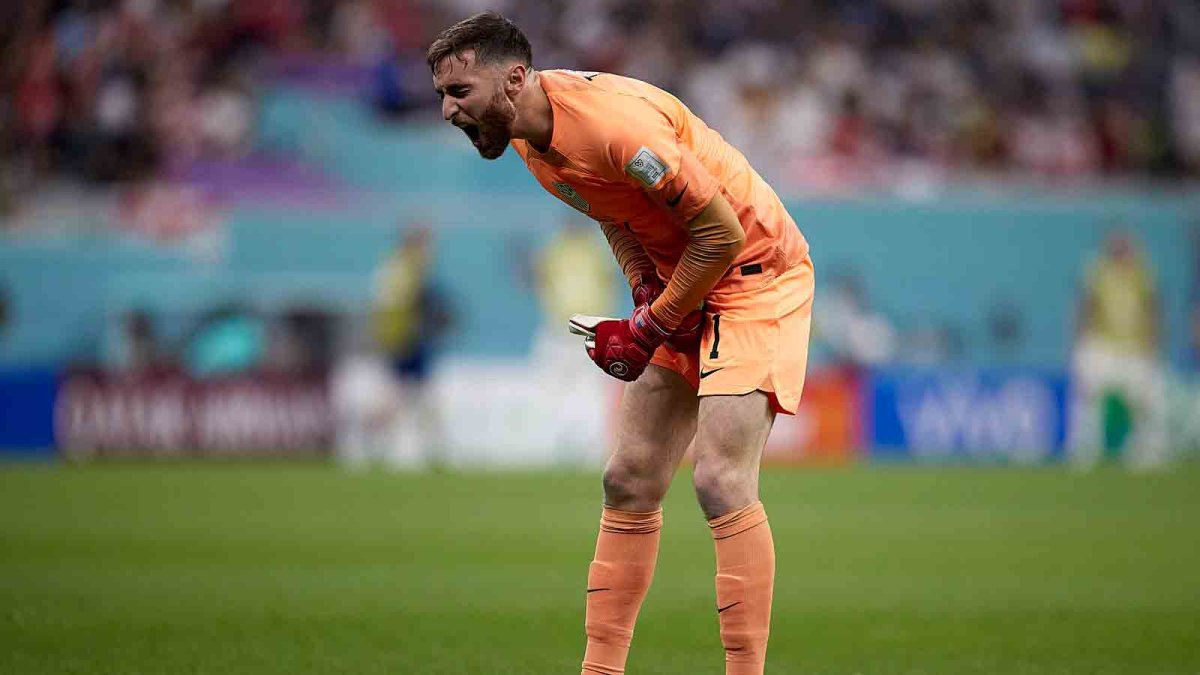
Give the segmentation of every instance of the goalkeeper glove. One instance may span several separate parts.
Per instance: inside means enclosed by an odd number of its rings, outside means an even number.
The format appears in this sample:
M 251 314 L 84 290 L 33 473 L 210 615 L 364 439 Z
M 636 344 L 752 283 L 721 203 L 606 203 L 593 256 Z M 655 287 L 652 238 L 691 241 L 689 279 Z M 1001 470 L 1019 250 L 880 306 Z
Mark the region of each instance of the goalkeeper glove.
M 683 353 L 698 353 L 704 328 L 704 314 L 702 310 L 695 310 L 684 316 L 680 324 L 668 339 L 667 344 L 676 351 Z
M 634 307 L 651 304 L 665 289 L 665 286 L 654 273 L 643 273 L 632 287 L 631 292 Z
M 666 341 L 669 346 L 676 351 L 683 353 L 698 352 L 703 332 L 703 324 L 704 316 L 702 310 L 695 310 L 684 317 L 679 326 Z M 666 289 L 655 273 L 643 273 L 631 289 L 632 300 L 635 308 L 645 305 L 649 305 Z
M 636 380 L 648 365 L 656 349 L 670 337 L 670 333 L 661 327 L 648 305 L 642 305 L 634 309 L 630 319 L 614 319 L 577 315 L 570 319 L 570 332 L 586 336 L 585 345 L 589 356 L 600 368 L 613 377 L 628 382 Z

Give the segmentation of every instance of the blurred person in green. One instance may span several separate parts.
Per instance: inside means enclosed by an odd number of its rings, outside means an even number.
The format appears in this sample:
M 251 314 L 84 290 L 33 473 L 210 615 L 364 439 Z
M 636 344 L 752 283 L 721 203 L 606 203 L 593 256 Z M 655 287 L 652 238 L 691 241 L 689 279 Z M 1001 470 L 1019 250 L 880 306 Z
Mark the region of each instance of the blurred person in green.
M 537 292 L 541 313 L 541 323 L 534 342 L 531 358 L 538 371 L 539 408 L 546 411 L 539 445 L 549 458 L 565 462 L 601 462 L 604 458 L 606 417 L 603 408 L 595 405 L 596 400 L 616 399 L 612 382 L 579 350 L 579 339 L 567 331 L 568 320 L 573 314 L 582 313 L 599 316 L 616 315 L 616 277 L 609 246 L 586 220 L 568 217 L 535 256 L 531 266 L 533 284 Z
M 440 462 L 444 441 L 439 411 L 429 385 L 437 343 L 452 323 L 448 302 L 431 281 L 432 233 L 424 223 L 415 223 L 403 228 L 399 243 L 375 273 L 374 298 L 371 321 L 376 346 L 384 358 L 394 384 L 394 394 L 387 397 L 396 403 L 385 408 L 381 442 L 371 444 L 375 454 L 390 468 L 415 468 Z M 370 458 L 369 450 L 351 458 L 351 462 Z
M 1160 312 L 1155 281 L 1145 257 L 1129 232 L 1118 230 L 1109 234 L 1102 253 L 1088 265 L 1081 296 L 1075 345 L 1072 356 L 1072 405 L 1068 442 L 1073 462 L 1087 467 L 1105 457 L 1122 458 L 1133 466 L 1146 467 L 1160 465 L 1166 460 L 1164 375 L 1158 362 Z

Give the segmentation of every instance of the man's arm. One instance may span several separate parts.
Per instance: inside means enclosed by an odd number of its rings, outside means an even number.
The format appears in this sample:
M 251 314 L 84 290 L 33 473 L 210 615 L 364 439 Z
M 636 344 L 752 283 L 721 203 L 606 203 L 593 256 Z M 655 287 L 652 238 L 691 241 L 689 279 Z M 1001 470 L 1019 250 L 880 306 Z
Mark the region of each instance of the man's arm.
M 649 364 L 656 349 L 670 338 L 683 321 L 703 299 L 724 274 L 743 246 L 745 234 L 732 208 L 719 192 L 687 225 L 690 239 L 666 289 L 652 304 L 636 306 L 630 318 L 622 320 L 577 316 L 571 318 L 572 332 L 586 336 L 585 346 L 590 357 L 607 373 L 626 382 L 636 380 Z
M 625 183 L 643 190 L 650 202 L 665 210 L 674 227 L 686 227 L 689 241 L 664 292 L 652 301 L 650 308 L 660 328 L 673 332 L 689 314 L 697 309 L 705 296 L 726 272 L 744 243 L 745 235 L 735 212 L 720 192 L 720 183 L 690 147 L 679 138 L 669 115 L 649 102 L 639 104 L 622 98 L 619 105 L 610 97 L 596 100 L 603 109 L 591 118 L 598 140 L 590 146 L 598 149 L 589 164 L 602 179 Z
M 650 277 L 657 279 L 655 266 L 631 232 L 616 223 L 606 222 L 600 224 L 603 232 L 623 273 L 627 280 L 631 289 L 636 288 L 645 278 Z
M 676 328 L 687 314 L 696 308 L 726 272 L 744 245 L 745 233 L 732 207 L 721 193 L 717 192 L 706 207 L 687 224 L 690 239 L 665 290 L 651 305 L 652 314 L 668 331 Z

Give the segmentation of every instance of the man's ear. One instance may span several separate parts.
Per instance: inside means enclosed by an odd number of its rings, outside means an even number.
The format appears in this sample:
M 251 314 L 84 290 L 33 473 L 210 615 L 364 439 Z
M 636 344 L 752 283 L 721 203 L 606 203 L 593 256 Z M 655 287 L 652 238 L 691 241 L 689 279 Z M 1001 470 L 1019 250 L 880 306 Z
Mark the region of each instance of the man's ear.
M 523 64 L 515 64 L 509 68 L 505 81 L 505 89 L 510 95 L 514 95 L 520 92 L 527 83 L 530 69 Z

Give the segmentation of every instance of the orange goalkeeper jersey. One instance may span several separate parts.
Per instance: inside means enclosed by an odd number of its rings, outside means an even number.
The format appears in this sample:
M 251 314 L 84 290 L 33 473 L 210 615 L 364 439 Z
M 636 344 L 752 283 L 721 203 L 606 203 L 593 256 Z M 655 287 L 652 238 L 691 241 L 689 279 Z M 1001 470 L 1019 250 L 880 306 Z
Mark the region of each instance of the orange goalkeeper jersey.
M 551 147 L 543 154 L 519 138 L 511 142 L 544 189 L 597 221 L 615 223 L 628 229 L 640 243 L 664 280 L 670 279 L 688 241 L 686 224 L 704 209 L 719 190 L 736 212 L 746 235 L 743 250 L 711 292 L 726 292 L 758 287 L 806 258 L 809 246 L 771 187 L 756 173 L 744 156 L 671 94 L 641 81 L 605 73 L 552 70 L 538 72 L 554 113 Z

